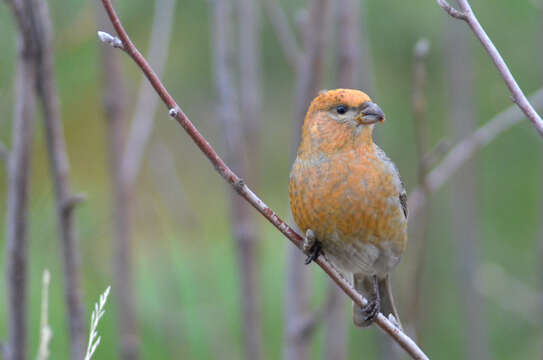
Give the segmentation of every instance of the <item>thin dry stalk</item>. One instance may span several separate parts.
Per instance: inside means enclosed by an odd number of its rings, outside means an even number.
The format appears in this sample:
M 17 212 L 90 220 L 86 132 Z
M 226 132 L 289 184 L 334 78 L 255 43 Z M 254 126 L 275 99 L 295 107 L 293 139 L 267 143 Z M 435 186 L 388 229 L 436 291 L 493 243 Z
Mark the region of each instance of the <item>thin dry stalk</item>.
M 82 198 L 72 193 L 69 176 L 69 163 L 62 122 L 60 115 L 58 93 L 54 65 L 54 50 L 52 38 L 52 26 L 46 1 L 38 1 L 33 9 L 28 15 L 28 19 L 32 22 L 38 51 L 37 62 L 37 94 L 41 102 L 44 117 L 47 145 L 57 205 L 57 216 L 64 266 L 65 296 L 70 334 L 70 346 L 71 360 L 83 359 L 86 335 L 80 269 L 80 254 L 73 208 Z
M 516 105 L 512 105 L 494 117 L 482 126 L 458 142 L 448 153 L 444 158 L 426 177 L 426 182 L 429 193 L 434 193 L 468 160 L 478 151 L 488 145 L 500 135 L 525 119 L 525 115 L 521 111 Z M 410 217 L 416 217 L 421 206 L 425 201 L 425 196 L 422 188 L 418 185 L 411 193 L 408 200 Z M 543 89 L 539 89 L 533 95 L 529 97 L 530 102 L 537 108 L 543 108 Z
M 479 193 L 476 178 L 478 166 L 472 157 L 458 172 L 452 182 L 452 196 L 451 201 L 453 210 L 451 216 L 453 241 L 456 245 L 457 255 L 455 259 L 457 266 L 459 296 L 458 300 L 462 302 L 464 311 L 466 355 L 467 359 L 489 359 L 490 355 L 483 313 L 484 306 L 482 300 L 474 286 L 473 279 L 479 266 L 479 256 L 480 252 L 478 239 L 479 217 L 477 209 L 477 197 Z M 467 29 L 455 26 L 448 29 L 446 42 L 447 60 L 450 89 L 448 98 L 450 102 L 449 117 L 451 124 L 452 132 L 456 138 L 463 138 L 473 133 L 475 105 L 473 101 L 473 69 L 470 52 Z
M 468 0 L 458 0 L 460 11 L 454 8 L 445 0 L 436 0 L 439 6 L 443 8 L 451 17 L 465 21 L 471 29 L 477 38 L 481 43 L 499 72 L 505 83 L 511 93 L 513 100 L 526 116 L 533 124 L 540 135 L 543 136 L 543 121 L 524 94 L 514 78 L 507 65 L 497 49 L 479 22 L 472 9 Z
M 8 184 L 6 214 L 6 266 L 7 302 L 8 323 L 7 327 L 8 335 L 3 354 L 7 360 L 23 360 L 27 358 L 28 350 L 27 330 L 28 304 L 27 297 L 28 219 L 28 200 L 30 189 L 30 173 L 32 144 L 34 129 L 36 69 L 36 61 L 37 51 L 31 26 L 23 14 L 29 11 L 33 7 L 28 1 L 16 0 L 7 1 L 11 8 L 19 29 L 18 44 L 17 71 L 15 79 L 15 104 L 13 116 L 12 141 L 12 149 L 8 158 Z
M 426 67 L 426 62 L 429 51 L 429 42 L 425 39 L 421 39 L 416 44 L 414 50 L 413 93 L 412 101 L 414 125 L 418 164 L 418 179 L 419 185 L 427 199 L 429 195 L 426 180 L 428 169 L 427 157 L 429 149 L 428 145 L 429 143 L 428 128 L 426 114 L 426 95 L 425 91 L 427 74 Z M 408 282 L 412 285 L 411 297 L 409 307 L 410 325 L 414 330 L 414 334 L 419 342 L 421 338 L 422 318 L 423 285 L 424 266 L 426 261 L 426 254 L 428 235 L 428 228 L 430 212 L 430 201 L 428 200 L 421 207 L 418 216 L 413 219 L 416 221 L 411 221 L 410 230 L 411 245 L 416 248 L 413 254 L 416 254 L 411 261 L 414 267 L 412 274 L 413 280 Z
M 292 146 L 292 156 L 294 157 L 298 144 L 305 112 L 312 98 L 317 95 L 323 74 L 323 66 L 327 44 L 328 23 L 331 6 L 329 0 L 316 0 L 311 3 L 309 21 L 302 26 L 301 30 L 303 42 L 303 53 L 295 68 L 296 74 L 296 80 L 293 141 Z M 283 351 L 283 360 L 305 359 L 310 356 L 310 343 L 312 339 L 312 332 L 301 335 L 296 332 L 304 327 L 297 325 L 305 322 L 309 315 L 310 297 L 310 276 L 309 269 L 304 265 L 303 257 L 296 248 L 289 246 L 287 250 L 287 263 L 285 289 L 285 313 L 284 323 L 285 341 Z
M 172 97 L 141 54 L 130 40 L 109 0 L 102 0 L 104 7 L 124 46 L 124 50 L 141 69 L 169 110 L 169 114 L 179 123 L 203 153 L 214 166 L 217 171 L 226 182 L 230 184 L 237 193 L 246 200 L 263 216 L 294 244 L 301 249 L 303 244 L 303 238 L 298 234 L 259 198 L 247 186 L 240 177 L 231 170 L 199 132 Z M 414 359 L 429 359 L 415 342 L 383 315 L 379 314 L 376 320 L 376 324 L 387 333 Z M 357 292 L 351 285 L 324 257 L 320 257 L 314 262 L 321 267 L 327 274 L 356 304 L 363 306 L 367 303 L 366 299 Z
M 6 214 L 6 254 L 8 305 L 8 336 L 5 352 L 6 360 L 23 360 L 27 358 L 27 288 L 28 228 L 27 224 L 28 216 L 28 200 L 30 188 L 30 173 L 32 142 L 34 130 L 35 100 L 35 49 L 33 44 L 19 35 L 19 50 L 15 88 L 15 104 L 12 135 L 12 150 L 9 157 L 8 172 L 8 184 Z
M 217 116 L 222 123 L 224 131 L 224 138 L 226 145 L 226 156 L 230 164 L 241 174 L 247 175 L 250 168 L 247 155 L 247 145 L 244 134 L 249 127 L 240 121 L 236 96 L 236 87 L 234 83 L 232 67 L 233 52 L 232 25 L 232 3 L 228 0 L 214 0 L 213 5 L 212 38 L 213 36 L 214 68 L 219 105 L 217 111 Z M 241 198 L 230 193 L 231 225 L 238 247 L 239 267 L 242 286 L 241 294 L 243 314 L 245 353 L 247 359 L 258 359 L 262 358 L 260 327 L 260 320 L 258 306 L 258 295 L 257 269 L 255 256 L 256 234 L 251 218 L 250 208 Z M 250 111 L 255 111 L 253 102 L 244 106 L 251 105 Z M 246 117 L 245 120 L 255 121 Z
M 40 322 L 40 338 L 38 349 L 38 353 L 36 357 L 37 360 L 47 360 L 49 357 L 49 344 L 52 337 L 52 330 L 49 324 L 48 318 L 49 306 L 49 296 L 50 274 L 49 270 L 45 269 L 42 276 L 42 297 L 41 301 Z

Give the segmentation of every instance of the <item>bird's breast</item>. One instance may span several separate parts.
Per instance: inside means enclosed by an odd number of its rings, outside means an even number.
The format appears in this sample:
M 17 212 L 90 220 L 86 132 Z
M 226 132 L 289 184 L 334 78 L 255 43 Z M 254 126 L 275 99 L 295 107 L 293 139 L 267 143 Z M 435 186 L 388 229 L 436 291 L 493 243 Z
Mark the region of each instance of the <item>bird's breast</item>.
M 303 158 L 297 158 L 293 166 L 290 178 L 289 192 L 292 214 L 297 224 L 303 232 L 311 228 L 323 246 L 326 253 L 346 263 L 346 267 L 353 267 L 348 262 L 363 263 L 368 267 L 373 263 L 378 262 L 378 258 L 386 251 L 395 256 L 385 259 L 384 268 L 395 265 L 404 249 L 406 240 L 406 220 L 401 208 L 398 196 L 401 189 L 401 183 L 398 175 L 388 163 L 378 156 L 378 152 L 366 148 L 344 151 L 329 155 L 317 154 Z M 367 258 L 357 260 L 358 256 Z

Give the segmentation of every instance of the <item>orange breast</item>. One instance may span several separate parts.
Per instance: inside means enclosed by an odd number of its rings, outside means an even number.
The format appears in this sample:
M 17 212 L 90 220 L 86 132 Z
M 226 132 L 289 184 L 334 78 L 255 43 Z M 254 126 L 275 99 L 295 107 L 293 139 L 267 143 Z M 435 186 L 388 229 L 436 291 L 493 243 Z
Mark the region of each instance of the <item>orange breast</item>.
M 302 231 L 313 229 L 317 239 L 323 244 L 324 250 L 345 263 L 349 263 L 350 259 L 341 259 L 345 257 L 362 258 L 368 255 L 355 253 L 367 251 L 367 244 L 373 245 L 376 249 L 390 251 L 398 258 L 405 249 L 407 238 L 407 222 L 399 204 L 398 195 L 399 177 L 380 157 L 372 144 L 330 154 L 319 153 L 313 156 L 298 157 L 293 165 L 290 178 L 289 193 L 291 209 L 294 219 Z M 365 263 L 371 260 L 360 260 Z M 357 266 L 351 263 L 348 267 Z M 361 264 L 367 268 L 369 264 Z

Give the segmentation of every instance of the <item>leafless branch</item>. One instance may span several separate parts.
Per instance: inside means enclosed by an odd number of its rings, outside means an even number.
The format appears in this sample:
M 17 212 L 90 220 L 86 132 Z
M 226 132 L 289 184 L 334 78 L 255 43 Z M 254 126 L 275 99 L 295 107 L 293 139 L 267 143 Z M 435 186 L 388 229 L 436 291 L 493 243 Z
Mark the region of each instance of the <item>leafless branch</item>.
M 425 91 L 427 74 L 426 71 L 426 64 L 430 46 L 428 40 L 422 39 L 416 43 L 414 50 L 414 59 L 412 101 L 412 106 L 418 162 L 418 179 L 419 185 L 426 197 L 429 196 L 426 179 L 428 168 L 426 158 L 428 151 L 429 140 L 426 113 L 426 95 Z M 410 282 L 412 285 L 411 297 L 409 306 L 410 326 L 414 328 L 414 333 L 418 341 L 420 341 L 422 319 L 421 318 L 422 312 L 421 312 L 423 296 L 422 297 L 423 273 L 427 246 L 429 217 L 431 213 L 429 210 L 430 202 L 428 201 L 422 205 L 418 216 L 411 222 L 410 229 L 410 238 L 415 240 L 412 244 L 415 248 L 414 255 L 410 261 L 414 268 Z
M 84 355 L 86 338 L 86 328 L 82 298 L 82 290 L 80 270 L 80 257 L 79 246 L 75 226 L 74 205 L 69 176 L 69 161 L 64 136 L 63 126 L 60 115 L 58 94 L 54 66 L 54 51 L 52 39 L 52 27 L 46 1 L 37 1 L 31 12 L 27 12 L 27 17 L 32 24 L 37 48 L 37 94 L 41 102 L 43 110 L 48 151 L 57 205 L 57 217 L 64 263 L 65 295 L 71 339 L 70 343 L 71 359 L 83 359 Z
M 32 38 L 20 35 L 15 88 L 15 104 L 12 135 L 12 149 L 8 162 L 8 179 L 6 229 L 6 254 L 8 305 L 7 311 L 8 317 L 8 336 L 5 352 L 7 360 L 27 359 L 27 273 L 28 199 L 30 188 L 30 173 L 32 142 L 34 129 L 35 101 L 35 85 L 36 81 L 35 66 L 36 50 Z
M 299 48 L 295 34 L 293 33 L 286 16 L 279 4 L 277 0 L 265 0 L 264 3 L 270 22 L 276 34 L 285 56 L 292 69 L 296 70 L 302 57 L 302 52 Z
M 495 46 L 479 22 L 472 9 L 468 0 L 458 0 L 461 11 L 459 11 L 450 6 L 446 0 L 436 0 L 439 6 L 443 8 L 448 14 L 455 18 L 465 21 L 469 26 L 481 43 L 501 75 L 512 95 L 513 100 L 526 116 L 533 124 L 541 136 L 543 136 L 543 121 L 539 115 L 532 106 L 517 83 L 504 60 Z
M 154 94 L 154 91 L 147 81 L 143 81 L 139 93 L 129 134 L 127 139 L 123 156 L 122 167 L 123 181 L 128 188 L 132 188 L 140 171 L 144 153 L 152 133 L 158 99 Z M 173 25 L 173 18 L 175 11 L 175 0 L 157 0 L 155 3 L 154 17 L 148 53 L 149 62 L 157 72 L 159 78 L 163 74 L 166 63 L 167 57 Z M 115 41 L 120 41 L 117 37 Z
M 484 318 L 484 305 L 481 298 L 473 285 L 473 280 L 480 261 L 480 249 L 478 239 L 479 219 L 477 196 L 478 192 L 476 159 L 472 158 L 466 162 L 453 178 L 451 189 L 452 193 L 451 204 L 455 210 L 451 215 L 452 231 L 456 252 L 454 259 L 456 266 L 456 276 L 461 295 L 459 299 L 465 309 L 463 313 L 465 325 L 463 335 L 467 358 L 485 360 L 490 358 L 487 335 Z M 450 106 L 449 111 L 449 119 L 453 136 L 458 139 L 472 134 L 474 129 L 475 115 L 475 106 L 473 92 L 473 76 L 474 72 L 469 44 L 468 31 L 450 22 L 451 29 L 447 32 L 446 44 L 449 92 L 448 97 Z
M 238 109 L 237 89 L 234 80 L 232 65 L 234 55 L 232 32 L 232 0 L 214 0 L 212 9 L 213 15 L 212 28 L 214 68 L 216 87 L 218 98 L 217 118 L 221 121 L 226 145 L 226 156 L 231 166 L 246 177 L 250 168 L 248 163 L 246 135 L 250 126 L 240 120 Z M 241 293 L 243 316 L 243 325 L 246 359 L 262 359 L 260 320 L 258 302 L 258 291 L 256 255 L 256 232 L 251 219 L 250 207 L 237 195 L 230 192 L 231 226 L 237 243 L 239 267 L 242 288 Z M 247 103 L 247 101 L 256 101 L 256 98 L 245 100 L 245 110 L 255 112 L 255 103 Z M 244 120 L 254 122 L 253 118 L 246 116 Z M 245 79 L 245 87 L 251 88 L 253 84 L 248 84 Z M 248 49 L 244 49 L 245 53 L 239 54 L 247 56 Z M 258 116 L 254 112 L 251 116 Z M 251 109 L 246 109 L 249 104 Z M 255 72 L 256 68 L 251 69 Z
M 456 144 L 440 163 L 427 176 L 426 180 L 429 192 L 432 193 L 436 191 L 476 152 L 490 143 L 497 137 L 509 129 L 514 125 L 519 123 L 526 117 L 514 104 L 508 108 L 494 117 L 474 132 Z M 417 213 L 425 197 L 421 187 L 417 187 L 411 193 L 409 199 L 409 212 L 413 217 Z M 530 101 L 535 104 L 536 108 L 543 108 L 543 89 L 539 89 L 530 97 Z
M 115 287 L 117 291 L 119 331 L 119 357 L 124 360 L 135 360 L 139 358 L 139 348 L 140 344 L 137 320 L 134 310 L 132 272 L 132 249 L 131 242 L 132 238 L 130 193 L 128 187 L 123 183 L 122 168 L 122 160 L 124 152 L 123 131 L 125 126 L 126 116 L 125 106 L 126 100 L 126 93 L 123 81 L 119 54 L 112 49 L 103 47 L 102 52 L 102 72 L 104 88 L 103 99 L 106 122 L 106 128 L 109 166 L 111 175 L 113 199 L 114 245 L 113 267 L 115 278 Z M 100 23 L 105 27 L 108 23 L 108 18 L 97 3 Z
M 122 41 L 127 53 L 141 69 L 149 80 L 169 110 L 169 114 L 181 125 L 199 148 L 210 161 L 218 172 L 233 188 L 239 195 L 245 199 L 283 234 L 299 248 L 302 249 L 303 238 L 298 234 L 274 212 L 229 168 L 195 127 L 172 97 L 141 54 L 130 40 L 109 0 L 101 0 L 117 33 Z M 375 321 L 377 325 L 386 332 L 414 359 L 429 359 L 419 347 L 404 333 L 388 319 L 380 313 Z M 356 304 L 363 306 L 367 303 L 366 299 L 356 291 L 346 279 L 323 257 L 319 257 L 316 262 L 328 275 Z

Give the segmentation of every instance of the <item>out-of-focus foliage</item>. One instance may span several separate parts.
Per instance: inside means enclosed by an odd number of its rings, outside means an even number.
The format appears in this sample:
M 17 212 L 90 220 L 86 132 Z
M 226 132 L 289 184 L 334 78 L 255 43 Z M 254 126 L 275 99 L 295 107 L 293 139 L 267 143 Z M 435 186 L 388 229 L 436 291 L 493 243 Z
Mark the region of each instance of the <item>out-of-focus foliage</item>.
M 157 124 L 148 154 L 152 155 L 155 144 L 164 144 L 175 157 L 178 175 L 169 189 L 159 185 L 149 159 L 139 180 L 135 205 L 135 295 L 142 336 L 142 348 L 145 358 L 237 359 L 242 355 L 239 287 L 234 244 L 230 236 L 225 199 L 226 186 L 182 130 L 161 106 L 157 112 Z M 88 194 L 88 201 L 76 210 L 81 244 L 85 300 L 90 315 L 93 300 L 112 282 L 111 192 L 107 170 L 104 121 L 102 113 L 99 60 L 94 1 L 50 1 L 55 29 L 57 72 L 74 188 Z M 410 101 L 413 44 L 423 36 L 432 42 L 428 72 L 428 115 L 432 142 L 449 139 L 448 98 L 444 60 L 444 28 L 449 19 L 433 0 L 394 1 L 388 0 L 367 0 L 367 25 L 376 90 L 371 95 L 387 113 L 387 121 L 378 129 L 379 142 L 399 167 L 409 190 L 416 186 L 416 157 Z M 541 281 L 542 208 L 542 140 L 527 121 L 497 139 L 477 156 L 478 168 L 480 222 L 479 227 L 482 261 L 496 263 L 528 286 L 539 289 Z M 220 126 L 214 117 L 215 101 L 211 72 L 208 1 L 197 0 L 179 1 L 171 49 L 164 82 L 182 107 L 218 151 L 222 148 Z M 51 270 L 50 321 L 53 332 L 51 351 L 53 359 L 68 359 L 67 332 L 62 287 L 62 273 L 54 207 L 41 122 L 38 118 L 32 173 L 30 251 L 30 333 L 31 355 L 37 350 L 38 337 L 41 272 L 47 267 Z M 450 236 L 448 189 L 446 185 L 436 196 L 431 225 L 424 291 L 425 330 L 421 345 L 432 358 L 456 359 L 464 356 L 461 298 L 458 288 L 454 238 Z M 283 217 L 288 215 L 287 187 L 292 129 L 293 77 L 264 13 L 262 45 L 264 100 L 262 149 L 261 182 L 254 190 Z M 529 94 L 543 84 L 543 8 L 538 0 L 526 1 L 495 0 L 491 2 L 473 1 L 474 10 L 515 74 L 522 88 Z M 259 268 L 264 329 L 264 349 L 267 359 L 280 358 L 282 337 L 281 314 L 286 240 L 272 227 L 262 221 Z M 499 305 L 502 299 L 484 298 L 484 307 L 492 354 L 498 359 L 541 357 L 542 324 L 537 327 Z M 472 37 L 477 124 L 481 124 L 512 103 L 506 88 L 477 41 Z M 15 26 L 5 3 L 0 6 L 0 140 L 10 145 L 14 63 L 16 45 Z M 119 12 L 132 39 L 144 52 L 150 31 L 153 4 L 148 0 L 119 1 Z M 102 341 L 94 357 L 108 359 L 116 357 L 116 290 L 113 285 L 107 312 L 99 325 Z M 346 326 L 350 326 L 349 351 L 351 359 L 378 357 L 377 329 L 359 330 L 352 328 L 346 308 Z M 131 105 L 142 77 L 135 66 L 123 55 L 125 82 Z M 315 306 L 323 302 L 326 280 L 320 271 L 315 270 Z M 304 1 L 281 1 L 293 26 Z M 334 88 L 332 59 L 335 43 L 331 42 L 325 88 Z M 6 173 L 0 169 L 0 214 L 5 214 Z M 5 293 L 0 298 L 0 338 L 6 338 Z M 183 191 L 186 202 L 173 204 L 164 200 L 176 191 Z M 313 346 L 316 358 L 323 358 L 321 329 Z M 5 255 L 2 241 L 0 248 L 0 268 L 4 268 Z M 0 289 L 5 289 L 5 276 L 1 276 Z M 4 240 L 4 223 L 0 222 L 0 232 Z M 193 213 L 189 219 L 178 214 Z

